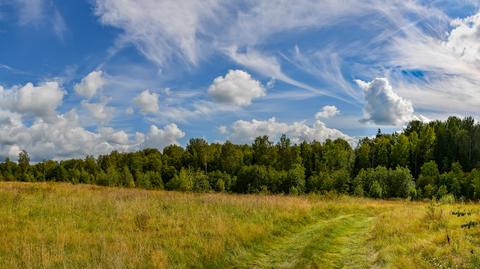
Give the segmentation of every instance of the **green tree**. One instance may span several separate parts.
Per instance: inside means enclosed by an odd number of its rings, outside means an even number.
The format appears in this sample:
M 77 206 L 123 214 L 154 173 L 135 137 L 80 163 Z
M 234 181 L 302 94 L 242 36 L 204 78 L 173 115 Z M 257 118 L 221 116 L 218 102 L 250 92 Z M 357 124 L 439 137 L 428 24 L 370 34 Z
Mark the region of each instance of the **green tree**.
M 373 198 L 382 198 L 383 196 L 383 190 L 379 182 L 377 181 L 373 181 L 371 187 L 369 191 L 369 196 Z
M 186 191 L 192 191 L 194 186 L 193 176 L 192 175 L 191 171 L 182 168 L 178 174 L 166 184 L 166 188 L 169 190 Z
M 402 134 L 398 136 L 398 137 L 395 141 L 392 148 L 391 157 L 391 166 L 394 167 L 400 166 L 401 167 L 406 167 L 408 164 L 408 162 L 410 154 L 410 148 L 411 148 L 408 137 L 404 134 Z
M 189 162 L 194 169 L 201 169 L 208 173 L 208 164 L 211 159 L 211 156 L 209 150 L 209 146 L 207 142 L 203 139 L 197 138 L 192 138 L 189 142 L 186 149 Z
M 300 147 L 292 146 L 290 140 L 284 133 L 280 139 L 277 145 L 278 158 L 277 165 L 277 169 L 287 171 L 298 165 L 302 163 L 300 155 Z
M 243 164 L 243 153 L 241 149 L 229 141 L 226 141 L 221 147 L 220 159 L 219 161 L 221 170 L 230 174 L 236 174 Z
M 298 193 L 303 193 L 305 190 L 305 174 L 304 167 L 299 164 L 297 164 L 287 172 L 285 178 L 283 179 L 281 185 L 282 183 L 281 191 L 285 193 L 289 193 L 291 190 L 295 190 L 297 194 Z
M 33 176 L 30 172 L 30 158 L 28 154 L 25 150 L 23 150 L 19 153 L 18 160 L 19 173 L 18 178 L 22 181 L 33 181 Z
M 268 136 L 262 136 L 256 138 L 252 146 L 253 154 L 253 158 L 254 164 L 268 166 L 274 166 L 277 158 L 276 157 L 276 153 L 271 141 L 270 142 Z
M 434 186 L 437 184 L 440 175 L 437 164 L 433 161 L 431 161 L 424 163 L 423 166 L 422 165 L 421 170 L 419 177 L 417 181 L 417 187 L 422 190 L 428 185 Z
M 127 186 L 125 187 L 133 188 L 135 187 L 135 183 L 134 178 L 129 169 L 127 166 L 124 166 L 122 173 L 121 180 L 122 178 L 122 186 Z

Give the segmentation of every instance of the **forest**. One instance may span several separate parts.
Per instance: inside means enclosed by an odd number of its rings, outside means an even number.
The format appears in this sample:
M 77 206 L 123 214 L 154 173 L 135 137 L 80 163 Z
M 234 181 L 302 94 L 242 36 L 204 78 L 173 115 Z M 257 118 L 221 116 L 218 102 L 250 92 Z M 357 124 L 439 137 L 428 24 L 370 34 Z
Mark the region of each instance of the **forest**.
M 161 151 L 157 149 L 145 149 L 137 152 L 123 153 L 115 151 L 98 157 L 88 156 L 84 159 L 75 159 L 58 161 L 48 160 L 32 164 L 26 151 L 21 151 L 17 163 L 7 159 L 0 164 L 0 176 L 3 181 L 21 181 L 32 182 L 51 181 L 137 188 L 201 192 L 211 192 L 294 194 L 334 192 L 376 198 L 408 198 L 412 199 L 452 197 L 458 199 L 475 200 L 480 198 L 480 125 L 471 117 L 462 118 L 450 117 L 445 121 L 434 121 L 427 123 L 412 120 L 400 133 L 384 134 L 379 130 L 376 136 L 360 139 L 354 149 L 347 141 L 340 139 L 317 142 L 294 144 L 284 134 L 275 144 L 266 136 L 257 137 L 251 145 L 238 145 L 227 141 L 223 143 L 209 143 L 203 139 L 192 138 L 184 148 L 177 145 L 169 145 Z

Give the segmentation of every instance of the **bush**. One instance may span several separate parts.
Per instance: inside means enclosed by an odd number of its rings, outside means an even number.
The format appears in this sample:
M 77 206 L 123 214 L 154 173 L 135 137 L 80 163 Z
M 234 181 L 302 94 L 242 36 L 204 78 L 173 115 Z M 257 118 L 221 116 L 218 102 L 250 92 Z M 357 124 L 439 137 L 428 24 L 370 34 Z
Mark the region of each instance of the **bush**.
M 383 196 L 383 190 L 379 183 L 376 181 L 375 180 L 372 184 L 372 185 L 369 192 L 369 196 L 373 198 L 382 198 Z
M 412 176 L 409 169 L 401 167 L 398 167 L 394 170 L 389 170 L 388 182 L 384 185 L 388 186 L 388 197 L 396 197 L 405 198 L 410 196 L 412 192 L 415 188 L 415 184 Z
M 439 203 L 435 200 L 437 199 L 432 199 L 432 200 L 426 210 L 425 218 L 425 224 L 431 229 L 437 229 L 444 228 L 446 225 L 446 219 L 444 215 L 443 209 L 440 208 Z
M 356 195 L 366 195 L 373 198 L 389 198 L 393 197 L 404 198 L 410 197 L 415 199 L 416 195 L 415 184 L 412 176 L 408 168 L 398 167 L 394 170 L 379 166 L 377 168 L 361 169 L 353 181 L 353 193 Z
M 439 201 L 441 202 L 439 203 L 446 204 L 452 204 L 456 202 L 455 198 L 453 194 L 446 194 L 441 197 Z
M 148 171 L 146 174 L 147 178 L 148 177 L 151 184 L 153 188 L 158 189 L 164 189 L 164 183 L 161 176 L 161 173 L 154 171 Z
M 236 177 L 233 177 L 227 173 L 223 172 L 216 170 L 218 171 L 210 172 L 208 175 L 208 180 L 210 184 L 210 186 L 213 190 L 221 192 L 226 191 L 232 191 L 232 187 L 235 185 Z
M 193 189 L 194 181 L 193 183 L 193 178 L 190 171 L 182 168 L 178 174 L 174 176 L 174 178 L 169 181 L 166 185 L 166 186 L 168 190 L 187 191 L 192 191 Z
M 361 185 L 356 185 L 354 188 L 354 192 L 352 193 L 356 196 L 364 196 L 365 194 L 364 189 L 363 191 L 363 186 Z
M 196 171 L 198 172 L 192 173 L 193 185 L 193 186 L 192 190 L 196 192 L 207 192 L 211 191 L 211 189 L 210 184 L 208 176 L 204 173 L 200 171 Z
M 295 165 L 295 167 L 291 169 L 287 172 L 285 177 L 282 181 L 282 191 L 284 191 L 290 193 L 295 192 L 295 194 L 302 193 L 305 191 L 305 173 L 304 168 L 300 165 Z
M 429 184 L 424 187 L 423 197 L 426 198 L 433 198 L 435 191 L 436 191 L 434 186 L 430 184 Z
M 442 197 L 447 195 L 448 193 L 447 187 L 445 185 L 441 185 L 437 191 L 437 194 L 436 195 L 439 200 Z
M 271 170 L 273 169 L 267 170 L 266 166 L 258 165 L 251 166 L 246 166 L 241 168 L 238 174 L 237 179 L 235 186 L 235 191 L 242 193 L 258 193 L 267 191 L 268 192 L 273 190 L 269 187 L 273 185 L 271 180 L 278 180 L 278 174 L 273 175 L 275 171 Z

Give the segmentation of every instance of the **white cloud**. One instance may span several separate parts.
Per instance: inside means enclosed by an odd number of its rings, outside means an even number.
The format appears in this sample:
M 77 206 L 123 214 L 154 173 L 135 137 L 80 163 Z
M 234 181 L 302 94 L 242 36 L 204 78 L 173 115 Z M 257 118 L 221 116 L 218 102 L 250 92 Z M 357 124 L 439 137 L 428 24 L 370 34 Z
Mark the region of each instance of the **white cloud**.
M 18 21 L 20 25 L 27 26 L 32 26 L 36 27 L 45 26 L 51 28 L 58 38 L 62 40 L 64 35 L 67 30 L 67 27 L 63 18 L 61 14 L 52 1 L 46 0 L 10 0 L 8 4 L 13 4 L 18 14 Z M 2 4 L 0 0 L 0 5 Z
M 16 145 L 12 145 L 8 147 L 6 157 L 11 158 L 9 159 L 14 159 L 18 158 L 19 155 L 22 150 Z
M 276 57 L 272 56 L 265 55 L 255 50 L 251 49 L 244 53 L 239 53 L 234 46 L 224 51 L 229 57 L 237 63 L 242 65 L 255 71 L 263 75 L 286 83 L 291 85 L 314 93 L 331 97 L 346 101 L 345 99 L 337 95 L 336 93 L 313 87 L 307 84 L 297 80 L 293 79 L 287 75 L 283 72 L 280 64 Z
M 134 44 L 147 58 L 159 65 L 164 65 L 172 60 L 174 55 L 192 64 L 197 63 L 200 56 L 199 49 L 206 44 L 197 37 L 203 35 L 209 35 L 207 25 L 213 26 L 218 16 L 222 14 L 218 0 L 189 1 L 181 0 L 166 0 L 162 1 L 152 0 L 96 0 L 96 7 L 95 12 L 100 18 L 102 23 L 123 29 L 123 34 L 119 41 Z
M 15 0 L 16 4 L 18 8 L 20 24 L 32 24 L 44 19 L 45 14 L 44 13 L 46 5 L 46 1 L 44 0 Z
M 122 130 L 120 131 L 116 131 L 112 128 L 108 127 L 104 127 L 104 128 L 99 129 L 99 134 L 104 138 L 106 142 L 114 144 L 123 145 L 127 145 L 130 143 L 129 138 L 127 133 Z
M 93 97 L 97 92 L 100 89 L 105 85 L 105 82 L 102 71 L 91 71 L 93 72 L 89 73 L 86 77 L 81 80 L 81 82 L 75 85 L 74 88 L 77 94 L 84 97 L 89 98 Z
M 275 57 L 265 55 L 255 50 L 251 49 L 243 53 L 237 52 L 238 48 L 236 46 L 232 46 L 224 51 L 231 59 L 238 63 L 259 73 L 265 76 L 280 80 L 289 83 L 292 79 L 285 75 L 281 68 L 281 65 Z
M 130 139 L 127 133 L 122 130 L 115 130 L 109 127 L 101 128 L 97 132 L 87 130 L 81 126 L 79 118 L 76 112 L 73 110 L 65 114 L 57 116 L 55 122 L 46 122 L 40 119 L 36 121 L 30 126 L 25 126 L 15 114 L 0 111 L 0 152 L 0 156 L 7 157 L 16 158 L 20 150 L 26 150 L 31 156 L 33 161 L 40 161 L 44 159 L 55 159 L 82 158 L 88 155 L 92 155 L 107 154 L 114 150 L 123 151 L 132 151 L 141 149 L 145 147 L 155 147 L 162 148 L 169 144 L 178 144 L 177 139 L 182 138 L 185 134 L 174 124 L 167 125 L 163 128 L 152 126 L 148 134 L 138 133 L 135 135 L 135 139 Z
M 47 121 L 55 120 L 57 107 L 62 104 L 64 93 L 58 82 L 53 81 L 51 82 L 46 82 L 35 87 L 32 83 L 28 83 L 22 87 L 16 87 L 6 90 L 0 86 L 0 109 L 7 110 L 24 114 L 27 116 L 32 116 L 41 118 Z
M 447 42 L 444 43 L 446 47 L 451 49 L 465 61 L 480 64 L 480 13 L 471 16 L 463 19 L 457 19 L 453 20 L 451 24 L 454 28 L 449 34 Z
M 172 123 L 165 126 L 161 129 L 154 125 L 150 126 L 150 131 L 146 134 L 144 144 L 143 142 L 142 147 L 147 148 L 162 148 L 168 145 L 173 144 L 178 144 L 178 140 L 184 137 L 185 133 L 179 129 L 177 125 Z
M 336 106 L 331 105 L 327 105 L 323 107 L 322 107 L 321 111 L 317 112 L 315 116 L 316 119 L 325 118 L 329 118 L 334 116 L 340 113 L 340 112 Z
M 105 103 L 92 103 L 82 102 L 82 106 L 87 110 L 92 118 L 96 121 L 102 123 L 107 123 L 112 118 L 115 111 L 115 109 L 111 107 L 107 106 L 107 104 Z
M 228 132 L 228 127 L 226 126 L 220 126 L 217 128 L 219 133 L 222 134 L 227 134 Z
M 33 161 L 40 161 L 44 159 L 57 159 L 80 158 L 91 155 L 107 154 L 114 150 L 123 151 L 133 151 L 141 149 L 146 146 L 151 147 L 162 147 L 169 144 L 177 144 L 179 139 L 186 135 L 174 124 L 169 124 L 162 128 L 152 126 L 147 134 L 136 133 L 132 140 L 124 130 L 117 130 L 110 127 L 103 127 L 96 130 L 87 130 L 80 119 L 75 108 L 64 114 L 57 114 L 56 108 L 62 103 L 64 93 L 57 82 L 47 82 L 36 86 L 29 82 L 24 87 L 14 87 L 7 90 L 0 85 L 0 157 L 16 158 L 20 150 L 26 150 L 31 156 Z M 90 113 L 93 119 L 106 123 L 111 117 L 114 109 L 103 103 L 90 103 L 83 101 L 80 105 Z
M 11 147 L 18 148 L 27 150 L 34 160 L 56 158 L 77 157 L 86 154 L 97 154 L 106 152 L 114 148 L 110 146 L 105 150 L 101 150 L 102 146 L 102 142 L 99 135 L 86 130 L 79 125 L 78 121 L 78 117 L 73 110 L 67 114 L 58 116 L 55 122 L 48 123 L 42 120 L 36 121 L 29 127 L 17 122 L 15 124 L 3 125 L 0 126 L 0 155 L 6 156 L 11 155 Z
M 208 93 L 216 102 L 238 106 L 247 106 L 251 104 L 252 100 L 266 95 L 265 90 L 259 81 L 253 79 L 247 72 L 239 70 L 231 70 L 223 77 L 221 76 L 216 78 L 208 89 Z
M 376 124 L 387 125 L 398 125 L 403 123 L 412 119 L 414 110 L 411 102 L 401 97 L 393 91 L 393 89 L 389 82 L 386 78 L 377 78 L 370 82 L 365 82 L 360 80 L 356 80 L 357 84 L 364 90 L 366 103 L 364 109 L 366 116 L 366 120 L 375 122 Z
M 292 139 L 293 143 L 299 143 L 303 141 L 319 141 L 323 142 L 327 139 L 333 139 L 342 138 L 352 143 L 354 139 L 338 130 L 329 128 L 322 122 L 320 120 L 316 120 L 312 125 L 308 125 L 305 121 L 297 122 L 290 124 L 282 122 L 278 122 L 275 118 L 271 118 L 265 121 L 253 119 L 250 121 L 239 120 L 235 122 L 225 131 L 229 133 L 229 139 L 237 143 L 248 143 L 253 141 L 256 137 L 266 135 L 274 140 L 278 139 L 280 135 L 285 134 Z
M 153 113 L 151 114 L 158 112 L 159 109 L 158 100 L 159 95 L 155 93 L 150 92 L 150 90 L 143 90 L 134 100 L 135 104 L 139 107 L 144 114 Z
M 392 39 L 391 43 L 385 49 L 385 53 L 379 53 L 382 62 L 390 66 L 394 66 L 400 70 L 410 70 L 421 71 L 421 77 L 412 76 L 408 77 L 402 74 L 390 73 L 389 78 L 397 87 L 397 92 L 415 103 L 416 109 L 427 110 L 435 114 L 439 112 L 452 111 L 466 115 L 478 115 L 478 108 L 480 97 L 478 89 L 480 85 L 480 12 L 472 16 L 463 19 L 445 20 L 440 21 L 439 26 L 432 26 L 432 28 L 439 32 L 450 25 L 451 28 L 441 32 L 441 34 L 429 33 L 418 27 L 410 27 L 401 35 Z
M 154 0 L 95 0 L 95 12 L 103 24 L 118 28 L 122 31 L 116 43 L 117 47 L 113 49 L 114 53 L 128 44 L 132 44 L 151 61 L 161 67 L 180 62 L 189 65 L 196 65 L 204 58 L 221 53 L 243 67 L 310 92 L 335 98 L 350 103 L 361 103 L 361 96 L 352 88 L 351 79 L 344 80 L 341 71 L 341 55 L 328 60 L 325 64 L 321 63 L 314 67 L 318 70 L 329 71 L 318 74 L 317 78 L 326 82 L 319 87 L 306 83 L 283 71 L 282 63 L 277 57 L 278 53 L 267 53 L 260 48 L 266 48 L 281 33 L 287 34 L 314 31 L 334 26 L 347 26 L 352 28 L 352 21 L 359 20 L 365 21 L 358 30 L 375 28 L 368 36 L 379 34 L 377 39 L 365 42 L 340 42 L 336 40 L 329 42 L 331 47 L 336 48 L 350 44 L 355 48 L 348 51 L 361 51 L 360 58 L 372 58 L 369 45 L 376 42 L 386 46 L 389 40 L 399 36 L 407 36 L 408 29 L 417 28 L 416 23 L 427 21 L 429 27 L 434 28 L 429 24 L 448 17 L 432 5 L 423 5 L 415 1 L 394 0 L 390 1 L 376 0 L 324 0 L 320 1 L 304 0 L 295 1 L 295 6 L 288 0 L 256 1 L 230 1 L 208 0 L 203 1 L 175 0 L 158 1 Z M 366 16 L 373 19 L 366 21 Z M 319 46 L 327 42 L 321 41 Z M 360 55 L 350 55 L 354 58 Z

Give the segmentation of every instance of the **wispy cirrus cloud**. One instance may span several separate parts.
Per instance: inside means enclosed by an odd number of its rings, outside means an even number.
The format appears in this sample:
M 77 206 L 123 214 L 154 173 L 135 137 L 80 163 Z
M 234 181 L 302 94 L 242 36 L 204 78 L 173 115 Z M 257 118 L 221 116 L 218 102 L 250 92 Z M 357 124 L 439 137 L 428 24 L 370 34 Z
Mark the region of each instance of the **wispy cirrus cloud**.
M 61 40 L 63 40 L 64 36 L 68 29 L 68 28 L 62 15 L 51 0 L 14 0 L 8 3 L 15 7 L 18 15 L 18 23 L 23 26 L 34 27 L 47 26 L 52 29 L 54 34 Z

